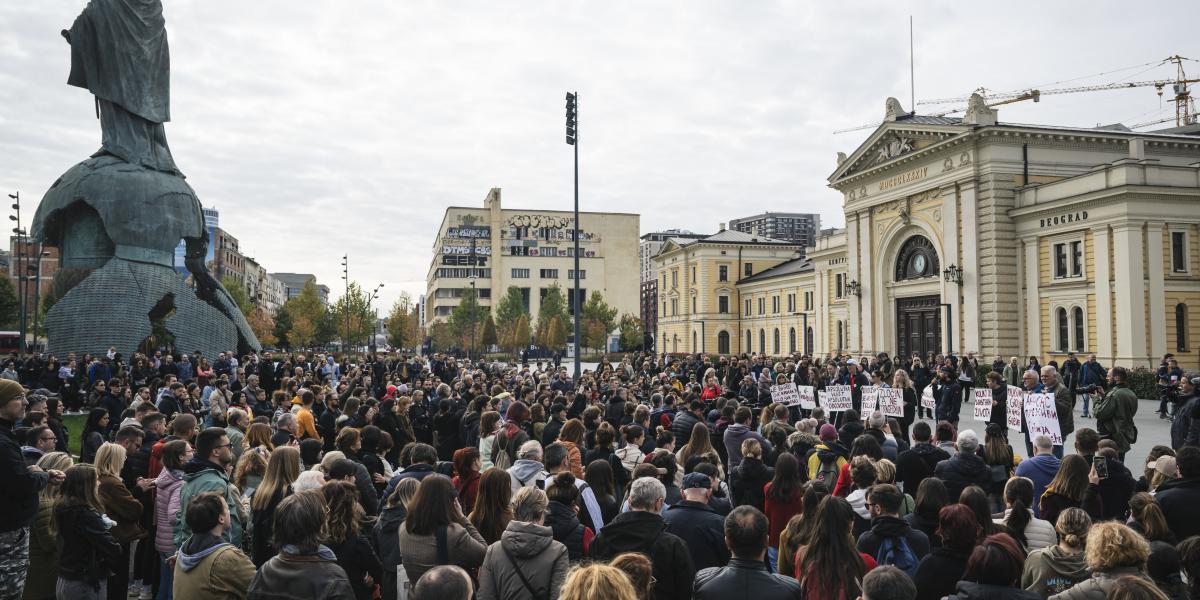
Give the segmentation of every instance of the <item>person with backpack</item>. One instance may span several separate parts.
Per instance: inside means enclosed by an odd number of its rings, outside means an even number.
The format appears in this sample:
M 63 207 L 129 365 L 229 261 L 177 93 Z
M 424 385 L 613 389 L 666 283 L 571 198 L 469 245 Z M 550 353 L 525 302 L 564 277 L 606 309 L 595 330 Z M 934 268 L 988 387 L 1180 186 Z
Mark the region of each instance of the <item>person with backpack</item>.
M 495 440 L 492 446 L 491 459 L 493 466 L 502 470 L 506 470 L 516 462 L 519 448 L 526 442 L 530 441 L 530 437 L 524 429 L 524 423 L 529 420 L 530 412 L 527 406 L 520 401 L 510 404 L 506 414 L 506 424 L 495 435 Z
M 833 425 L 826 423 L 819 430 L 820 443 L 807 453 L 806 460 L 809 480 L 815 481 L 825 486 L 828 492 L 833 491 L 843 466 L 847 463 L 849 453 L 844 446 L 840 444 L 837 430 Z
M 520 489 L 512 499 L 513 516 L 499 540 L 488 547 L 479 574 L 478 600 L 547 600 L 557 596 L 565 580 L 569 565 L 568 550 L 564 544 L 555 540 L 553 530 L 544 524 L 548 507 L 547 495 L 540 488 L 528 487 Z
M 856 546 L 859 551 L 874 557 L 878 565 L 891 565 L 903 571 L 912 578 L 920 562 L 930 551 L 930 543 L 926 534 L 913 528 L 904 520 L 899 517 L 900 508 L 904 500 L 904 494 L 895 485 L 881 484 L 872 487 L 868 493 L 868 506 L 872 516 L 871 529 L 863 533 L 859 538 Z

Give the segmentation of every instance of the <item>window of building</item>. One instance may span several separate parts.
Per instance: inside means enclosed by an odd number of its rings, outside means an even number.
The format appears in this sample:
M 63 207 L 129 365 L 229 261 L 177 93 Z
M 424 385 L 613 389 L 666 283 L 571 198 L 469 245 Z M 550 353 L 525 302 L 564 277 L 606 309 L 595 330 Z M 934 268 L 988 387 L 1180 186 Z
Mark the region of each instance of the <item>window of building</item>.
M 671 283 L 672 287 L 678 287 L 678 269 L 671 269 Z
M 1057 334 L 1057 338 L 1055 347 L 1058 352 L 1063 353 L 1068 352 L 1068 344 L 1069 328 L 1068 317 L 1066 309 L 1060 307 L 1055 310 L 1055 323 Z
M 1176 351 L 1181 352 L 1185 352 L 1189 351 L 1188 336 L 1188 308 L 1186 304 L 1180 303 L 1175 306 Z
M 753 263 L 744 263 L 744 276 L 747 277 L 753 275 Z
M 789 328 L 788 345 L 788 353 L 796 353 L 796 329 L 793 327 Z
M 717 352 L 720 354 L 730 354 L 730 337 L 727 331 L 722 331 L 718 333 L 717 339 L 718 347 Z
M 663 288 L 665 289 L 667 286 L 667 273 L 663 272 Z
M 744 299 L 744 312 L 746 317 L 751 316 L 752 312 L 752 299 Z
M 772 314 L 779 314 L 780 304 L 780 299 L 778 295 L 772 297 Z
M 1082 239 L 1055 243 L 1052 247 L 1053 277 L 1059 279 L 1082 277 L 1084 273 L 1083 240 Z
M 758 314 L 761 315 L 765 314 L 765 298 L 758 298 Z
M 777 327 L 773 331 L 773 340 L 772 351 L 773 355 L 779 355 L 780 351 L 780 331 Z
M 1069 244 L 1070 251 L 1071 273 L 1071 277 L 1079 277 L 1083 275 L 1082 241 L 1074 241 Z
M 718 280 L 722 282 L 728 281 L 728 265 L 721 265 L 718 267 L 719 275 Z
M 1067 277 L 1066 243 L 1060 243 L 1053 246 L 1053 269 L 1054 277 L 1059 279 Z
M 804 354 L 811 354 L 813 346 L 814 332 L 812 326 L 807 327 L 805 333 Z
M 722 295 L 718 297 L 718 313 L 724 314 L 729 312 L 729 297 Z
M 745 352 L 752 352 L 753 345 L 752 342 L 752 334 L 751 330 L 746 330 L 746 339 Z
M 692 347 L 691 352 L 698 352 L 699 350 L 697 339 L 697 332 L 693 331 L 692 334 Z
M 804 310 L 809 311 L 813 310 L 813 292 L 804 292 Z
M 835 298 L 843 298 L 844 294 L 843 284 L 844 274 L 835 274 Z
M 1083 352 L 1086 344 L 1085 321 L 1083 309 L 1075 306 L 1072 310 L 1072 317 L 1073 340 L 1072 348 L 1077 352 Z
M 764 329 L 760 329 L 759 334 L 759 350 L 760 354 L 766 354 L 766 338 Z
M 843 348 L 842 344 L 844 329 L 843 322 L 838 320 L 837 325 L 837 343 L 839 352 Z
M 568 280 L 575 280 L 575 273 L 576 273 L 574 269 L 568 269 Z M 579 272 L 579 279 L 582 280 L 586 279 L 587 273 L 586 275 L 586 270 L 581 269 Z
M 558 279 L 558 269 L 540 269 L 540 278 L 545 279 Z
M 796 310 L 795 294 L 793 293 L 787 295 L 787 311 L 790 313 L 795 312 Z
M 671 313 L 673 317 L 678 314 L 678 299 L 671 299 Z
M 691 312 L 696 314 L 697 310 L 697 297 L 693 295 L 691 299 Z
M 1185 273 L 1189 271 L 1187 245 L 1187 234 L 1183 231 L 1171 231 L 1171 268 L 1173 273 Z
M 667 316 L 669 314 L 667 310 L 667 302 L 665 299 L 663 302 L 663 310 L 662 312 L 663 316 Z
M 530 269 L 526 268 L 513 268 L 511 271 L 511 277 L 515 279 L 520 278 L 530 278 Z
M 692 265 L 691 270 L 691 277 L 690 282 L 694 284 L 697 280 L 696 273 L 696 267 Z

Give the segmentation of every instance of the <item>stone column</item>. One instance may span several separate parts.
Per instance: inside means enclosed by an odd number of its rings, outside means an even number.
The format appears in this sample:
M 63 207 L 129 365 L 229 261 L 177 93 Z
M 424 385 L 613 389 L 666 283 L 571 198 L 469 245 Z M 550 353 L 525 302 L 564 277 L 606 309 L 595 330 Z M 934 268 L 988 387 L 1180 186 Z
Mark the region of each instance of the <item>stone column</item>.
M 1125 281 L 1117 281 L 1115 287 L 1115 315 L 1117 320 L 1116 351 L 1113 363 L 1129 367 L 1148 364 L 1145 318 L 1146 311 L 1145 284 L 1142 256 L 1144 249 L 1142 228 L 1143 222 L 1131 221 L 1112 226 L 1113 238 L 1114 273 Z
M 843 289 L 846 294 L 848 322 L 848 342 L 847 346 L 854 347 L 856 351 L 862 348 L 860 342 L 862 304 L 860 297 L 850 294 L 847 289 L 850 280 L 857 279 L 861 254 L 859 244 L 862 236 L 859 229 L 861 214 L 849 214 L 847 220 L 846 236 L 847 252 L 846 279 L 843 283 Z
M 1148 332 L 1150 344 L 1150 358 L 1159 357 L 1166 353 L 1165 329 L 1166 325 L 1164 285 L 1165 281 L 1164 266 L 1162 256 L 1164 222 L 1147 222 L 1146 236 L 1147 278 L 1149 292 L 1148 297 L 1148 309 L 1150 328 Z
M 1096 303 L 1095 309 L 1096 321 L 1096 347 L 1089 347 L 1090 351 L 1097 354 L 1098 360 L 1105 364 L 1113 364 L 1113 331 L 1115 316 L 1113 309 L 1109 248 L 1111 242 L 1109 229 L 1106 224 L 1092 229 L 1093 239 Z
M 962 318 L 963 330 L 962 351 L 980 351 L 980 311 L 979 298 L 978 243 L 976 209 L 976 188 L 973 182 L 959 189 L 962 230 L 962 284 Z M 999 315 L 989 315 L 990 319 Z
M 955 186 L 947 186 L 940 190 L 942 201 L 941 217 L 942 233 L 942 246 L 940 250 L 941 266 L 943 270 L 952 264 L 959 265 L 958 248 L 959 244 L 958 235 L 957 191 Z M 952 337 L 954 345 L 952 349 L 962 355 L 964 350 L 961 328 L 957 325 L 962 318 L 962 307 L 959 286 L 954 283 L 946 283 L 943 278 L 942 290 L 942 301 L 952 305 L 951 321 L 945 321 L 945 310 L 942 306 L 942 318 L 945 323 L 943 327 L 942 340 L 943 349 L 951 349 L 949 344 Z
M 859 303 L 859 310 L 856 314 L 860 322 L 859 327 L 859 350 L 869 350 L 876 353 L 884 349 L 875 343 L 874 318 L 875 295 L 879 290 L 874 289 L 871 276 L 875 266 L 872 250 L 873 241 L 872 236 L 871 217 L 869 212 L 860 213 L 858 220 L 859 236 L 859 258 L 857 266 L 857 273 L 853 276 L 859 283 L 862 296 L 858 299 Z
M 1041 333 L 1040 329 L 1041 319 L 1040 297 L 1039 288 L 1040 284 L 1039 259 L 1039 239 L 1035 237 L 1024 241 L 1023 265 L 1025 278 L 1025 291 L 1024 295 L 1026 322 L 1024 355 L 1042 355 L 1045 349 L 1041 347 Z

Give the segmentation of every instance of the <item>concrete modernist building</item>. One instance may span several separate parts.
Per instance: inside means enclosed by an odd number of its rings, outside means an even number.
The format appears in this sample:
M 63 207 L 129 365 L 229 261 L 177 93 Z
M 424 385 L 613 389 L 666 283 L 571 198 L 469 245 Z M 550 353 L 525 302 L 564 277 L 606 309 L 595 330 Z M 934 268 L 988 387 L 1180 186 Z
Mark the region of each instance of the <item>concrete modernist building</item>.
M 675 229 L 661 231 L 644 234 L 640 237 L 639 250 L 639 261 L 641 272 L 641 283 L 655 280 L 654 258 L 660 251 L 667 240 L 671 238 L 682 239 L 698 239 L 706 237 L 711 234 L 698 234 L 687 230 Z
M 731 220 L 729 224 L 729 229 L 796 243 L 803 247 L 813 246 L 820 229 L 820 214 L 799 213 L 765 212 L 757 215 Z
M 434 244 L 433 255 L 427 277 L 425 325 L 446 320 L 466 289 L 474 284 L 482 305 L 490 307 L 513 285 L 521 290 L 532 319 L 536 320 L 542 294 L 555 282 L 561 287 L 569 303 L 573 296 L 574 276 L 574 231 L 572 211 L 509 209 L 501 207 L 501 189 L 492 188 L 481 207 L 447 207 Z M 636 213 L 580 212 L 580 284 L 583 300 L 593 291 L 600 291 L 608 304 L 623 314 L 637 314 L 639 298 L 638 271 L 630 266 L 637 264 L 640 217 Z
M 1083 128 L 1000 123 L 995 112 L 976 96 L 963 118 L 910 115 L 893 99 L 888 99 L 885 122 L 849 156 L 840 153 L 829 185 L 844 194 L 845 231 L 823 231 L 805 260 L 791 260 L 742 279 L 719 292 L 742 299 L 737 319 L 722 318 L 720 330 L 740 331 L 740 341 L 729 340 L 729 351 L 789 354 L 795 327 L 797 351 L 867 353 L 977 352 L 984 358 L 1038 355 L 1044 364 L 1069 352 L 1094 353 L 1105 365 L 1156 366 L 1163 353 L 1173 352 L 1186 370 L 1200 367 L 1200 283 L 1200 128 L 1195 125 L 1152 132 L 1133 132 L 1122 126 Z M 723 342 L 712 338 L 712 316 L 690 317 L 660 317 L 659 341 L 671 338 L 667 350 L 719 352 Z M 663 248 L 658 264 L 660 297 L 674 257 L 682 260 L 681 248 Z M 689 346 L 691 330 L 701 331 L 700 317 L 710 338 Z M 699 287 L 711 296 L 711 283 Z
M 282 303 L 283 303 L 302 293 L 304 287 L 308 281 L 316 281 L 315 275 L 309 274 L 287 273 L 273 273 L 269 275 L 274 278 L 282 289 Z M 328 286 L 321 284 L 316 284 L 317 293 L 322 303 L 328 305 L 328 300 L 329 290 Z

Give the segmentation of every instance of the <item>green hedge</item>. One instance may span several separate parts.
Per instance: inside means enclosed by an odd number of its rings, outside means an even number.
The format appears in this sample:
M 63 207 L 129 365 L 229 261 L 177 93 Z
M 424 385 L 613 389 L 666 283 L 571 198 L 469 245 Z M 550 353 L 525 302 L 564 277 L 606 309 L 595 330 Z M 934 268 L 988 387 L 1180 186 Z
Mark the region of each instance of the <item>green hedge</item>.
M 1155 400 L 1159 399 L 1159 392 L 1156 384 L 1157 380 L 1156 372 L 1144 367 L 1138 367 L 1130 370 L 1130 387 L 1135 393 L 1139 399 L 1148 399 Z

